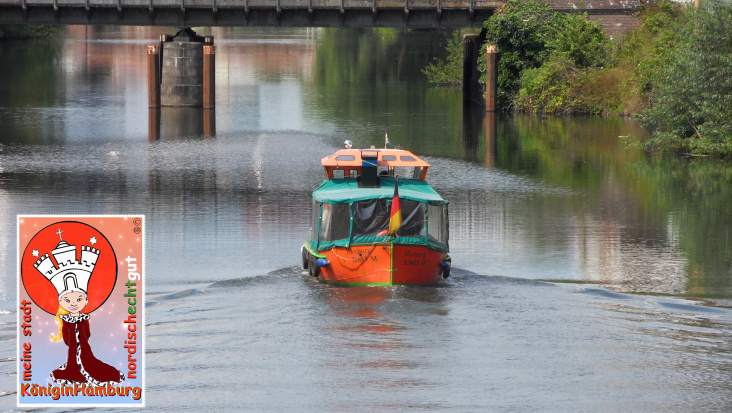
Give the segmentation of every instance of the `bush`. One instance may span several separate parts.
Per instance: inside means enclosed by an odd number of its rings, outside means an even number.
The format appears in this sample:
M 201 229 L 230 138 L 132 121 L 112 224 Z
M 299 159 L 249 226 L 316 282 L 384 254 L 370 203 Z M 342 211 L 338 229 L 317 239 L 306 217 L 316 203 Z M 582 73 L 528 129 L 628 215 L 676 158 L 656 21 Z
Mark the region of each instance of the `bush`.
M 567 108 L 574 105 L 568 102 L 571 85 L 577 78 L 577 71 L 572 61 L 565 56 L 558 54 L 538 68 L 527 69 L 522 72 L 519 91 L 514 99 L 515 107 L 520 110 L 544 114 L 548 113 L 553 114 L 566 113 L 571 111 Z
M 517 0 L 507 0 L 485 23 L 488 43 L 498 46 L 500 57 L 498 61 L 498 94 L 497 103 L 500 108 L 508 109 L 519 88 L 521 73 L 525 70 L 539 67 L 551 55 L 551 49 L 549 45 L 553 42 L 562 21 L 562 15 L 549 9 L 546 3 L 539 3 L 534 1 L 524 2 Z M 480 70 L 485 72 L 485 62 L 481 59 Z M 485 76 L 480 80 L 485 84 Z
M 601 68 L 579 69 L 574 61 L 560 53 L 556 53 L 539 68 L 525 70 L 522 74 L 519 91 L 514 101 L 515 107 L 520 110 L 533 113 L 561 115 L 576 114 L 599 114 L 611 112 L 617 109 L 622 101 L 617 86 L 621 79 L 617 79 L 617 71 Z
M 561 25 L 558 29 L 554 38 L 549 44 L 550 48 L 556 53 L 561 54 L 573 62 L 577 67 L 584 68 L 595 67 L 603 65 L 607 54 L 608 44 L 608 39 L 602 28 L 598 23 L 588 20 L 586 12 L 584 15 L 574 14 L 560 16 Z
M 552 113 L 566 97 L 555 97 L 556 92 L 569 90 L 569 85 L 555 85 L 554 81 L 565 81 L 571 78 L 568 74 L 579 68 L 587 68 L 601 66 L 605 62 L 608 46 L 608 40 L 599 24 L 588 20 L 586 15 L 564 14 L 553 11 L 544 2 L 508 0 L 485 24 L 488 42 L 497 45 L 500 55 L 498 66 L 498 105 L 506 109 L 513 104 L 526 108 L 527 101 L 534 101 L 528 105 L 533 108 L 536 103 L 543 102 L 549 104 L 552 108 L 543 108 L 539 111 Z M 550 66 L 540 71 L 535 70 L 550 61 Z M 486 71 L 484 62 L 480 69 Z M 552 90 L 540 89 L 545 86 Z M 520 91 L 523 86 L 529 88 Z
M 732 33 L 732 4 L 722 0 L 708 0 L 697 10 L 690 7 L 686 9 L 686 21 L 680 31 L 676 45 L 658 68 L 655 83 L 650 95 L 651 106 L 641 115 L 641 122 L 654 129 L 651 139 L 643 144 L 646 149 L 657 152 L 681 152 L 696 155 L 708 155 L 732 157 L 732 38 L 727 34 Z
M 659 66 L 667 59 L 677 40 L 680 28 L 683 23 L 682 9 L 680 5 L 669 0 L 662 0 L 654 6 L 643 11 L 639 16 L 642 23 L 640 28 L 629 33 L 622 39 L 614 43 L 613 57 L 610 62 L 614 69 L 622 74 L 619 78 L 625 80 L 617 85 L 623 97 L 622 112 L 626 114 L 637 115 L 647 108 L 650 103 L 648 94 L 652 89 L 658 73 Z

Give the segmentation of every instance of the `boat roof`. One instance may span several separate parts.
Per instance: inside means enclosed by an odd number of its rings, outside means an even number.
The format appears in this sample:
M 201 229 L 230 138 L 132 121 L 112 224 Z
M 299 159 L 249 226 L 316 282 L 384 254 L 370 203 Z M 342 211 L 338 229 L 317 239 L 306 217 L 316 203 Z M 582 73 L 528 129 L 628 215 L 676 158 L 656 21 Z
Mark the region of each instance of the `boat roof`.
M 334 153 L 321 159 L 321 163 L 325 169 L 327 178 L 330 179 L 334 178 L 334 170 L 343 170 L 345 175 L 349 175 L 351 171 L 355 171 L 357 175 L 361 175 L 363 167 L 367 166 L 392 168 L 397 167 L 411 167 L 415 168 L 421 180 L 425 180 L 427 171 L 430 165 L 426 162 L 408 150 L 396 149 L 379 149 L 372 148 L 368 149 L 342 149 Z M 373 159 L 376 159 L 376 164 L 373 163 Z
M 334 204 L 348 203 L 371 199 L 391 199 L 394 195 L 395 178 L 380 177 L 380 187 L 372 188 L 365 188 L 359 187 L 357 180 L 345 178 L 334 178 L 323 182 L 313 193 L 313 198 L 318 202 Z M 418 179 L 399 179 L 398 186 L 399 198 L 435 205 L 443 205 L 448 203 L 426 182 Z
M 334 167 L 347 166 L 361 166 L 363 161 L 362 156 L 372 156 L 376 155 L 378 158 L 378 166 L 399 167 L 428 167 L 431 165 L 407 150 L 393 149 L 343 149 L 338 151 L 334 154 L 321 159 L 322 165 L 326 167 L 330 166 Z

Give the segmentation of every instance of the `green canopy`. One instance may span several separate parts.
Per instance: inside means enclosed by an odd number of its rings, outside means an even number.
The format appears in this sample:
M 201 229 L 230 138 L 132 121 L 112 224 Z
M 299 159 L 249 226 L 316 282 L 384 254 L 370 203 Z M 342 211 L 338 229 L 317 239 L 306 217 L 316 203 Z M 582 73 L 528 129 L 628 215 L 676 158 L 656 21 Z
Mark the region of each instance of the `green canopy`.
M 333 179 L 323 182 L 313 193 L 313 198 L 320 203 L 341 204 L 370 199 L 391 199 L 394 194 L 395 178 L 380 177 L 380 188 L 360 188 L 355 179 Z M 444 205 L 448 203 L 426 182 L 415 179 L 399 179 L 399 198 L 411 200 L 432 205 Z

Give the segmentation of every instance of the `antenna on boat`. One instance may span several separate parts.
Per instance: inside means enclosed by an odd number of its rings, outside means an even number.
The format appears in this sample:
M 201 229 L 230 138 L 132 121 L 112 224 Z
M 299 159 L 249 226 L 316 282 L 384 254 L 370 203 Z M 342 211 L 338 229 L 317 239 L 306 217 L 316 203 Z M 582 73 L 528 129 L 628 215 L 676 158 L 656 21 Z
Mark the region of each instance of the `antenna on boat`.
M 352 142 L 351 140 L 347 140 L 343 143 L 345 144 L 345 148 L 347 149 L 351 149 L 353 145 L 352 146 Z

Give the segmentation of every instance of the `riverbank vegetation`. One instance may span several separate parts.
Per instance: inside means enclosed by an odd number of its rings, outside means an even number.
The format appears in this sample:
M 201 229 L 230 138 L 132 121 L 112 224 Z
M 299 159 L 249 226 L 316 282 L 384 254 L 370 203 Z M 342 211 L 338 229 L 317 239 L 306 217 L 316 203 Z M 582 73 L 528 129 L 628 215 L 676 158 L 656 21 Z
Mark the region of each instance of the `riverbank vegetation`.
M 488 42 L 497 45 L 500 53 L 498 81 L 498 104 L 505 110 L 516 110 L 543 115 L 606 114 L 634 116 L 653 130 L 651 138 L 634 144 L 652 152 L 732 157 L 732 37 L 723 33 L 732 33 L 732 4 L 723 0 L 706 0 L 698 7 L 663 0 L 639 13 L 640 26 L 619 39 L 611 39 L 604 34 L 599 24 L 580 14 L 564 14 L 553 11 L 544 3 L 509 0 L 485 23 Z M 462 61 L 453 55 L 461 51 L 461 45 L 451 41 L 448 60 L 427 69 L 428 80 L 437 83 L 448 83 L 430 72 L 462 74 L 447 67 Z

